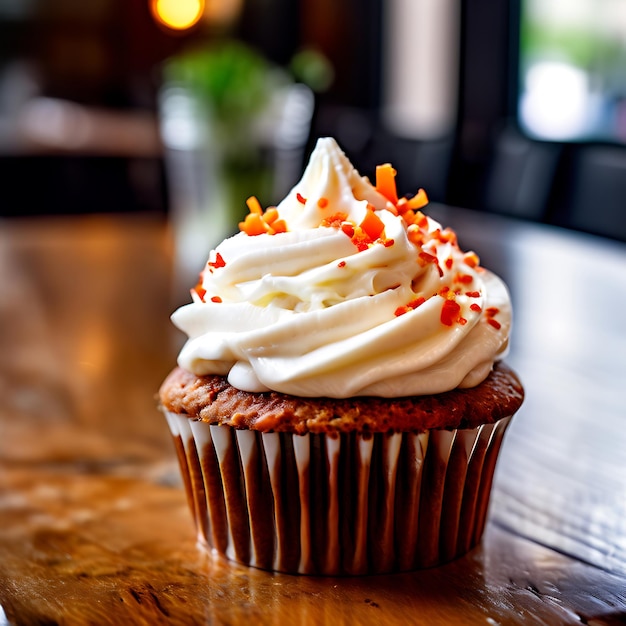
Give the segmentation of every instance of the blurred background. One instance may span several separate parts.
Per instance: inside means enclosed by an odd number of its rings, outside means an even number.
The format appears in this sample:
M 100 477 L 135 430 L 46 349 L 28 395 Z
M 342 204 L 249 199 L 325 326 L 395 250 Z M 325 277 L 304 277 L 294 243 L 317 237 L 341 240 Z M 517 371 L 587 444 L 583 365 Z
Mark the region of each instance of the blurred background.
M 246 212 L 242 199 L 255 192 L 265 205 L 276 202 L 296 180 L 316 137 L 332 134 L 363 174 L 372 174 L 377 163 L 390 161 L 398 168 L 398 187 L 403 193 L 426 187 L 431 200 L 562 226 L 626 241 L 626 2 L 617 0 L 145 0 L 0 0 L 0 213 L 1 217 L 122 212 L 148 212 L 174 216 L 218 201 L 235 207 L 224 223 L 210 222 L 216 239 Z

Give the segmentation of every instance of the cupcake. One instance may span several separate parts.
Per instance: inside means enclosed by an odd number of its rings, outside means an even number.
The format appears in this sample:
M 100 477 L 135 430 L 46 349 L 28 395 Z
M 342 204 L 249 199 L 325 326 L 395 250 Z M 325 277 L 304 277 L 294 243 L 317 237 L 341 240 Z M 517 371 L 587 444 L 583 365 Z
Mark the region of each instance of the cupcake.
M 160 403 L 171 430 L 200 545 L 239 563 L 280 572 L 326 575 L 353 575 L 395 572 L 435 566 L 460 556 L 478 543 L 484 528 L 496 458 L 509 421 L 523 401 L 523 389 L 516 374 L 504 364 L 511 324 L 510 296 L 502 280 L 481 265 L 476 253 L 460 249 L 455 233 L 427 216 L 424 190 L 410 197 L 397 197 L 394 169 L 388 164 L 377 167 L 375 185 L 359 174 L 332 138 L 319 139 L 301 180 L 281 203 L 264 210 L 254 197 L 248 200 L 249 213 L 237 233 L 213 250 L 188 303 L 173 314 L 172 322 L 188 336 L 176 366 L 160 387 Z

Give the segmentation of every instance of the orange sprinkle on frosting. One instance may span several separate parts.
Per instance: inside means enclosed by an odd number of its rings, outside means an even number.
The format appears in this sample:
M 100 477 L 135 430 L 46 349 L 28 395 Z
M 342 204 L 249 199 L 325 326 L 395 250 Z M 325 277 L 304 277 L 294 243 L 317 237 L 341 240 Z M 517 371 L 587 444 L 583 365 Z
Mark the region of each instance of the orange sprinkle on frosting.
M 320 226 L 324 227 L 328 227 L 341 228 L 343 223 L 347 221 L 347 214 L 342 212 L 332 214 L 331 216 L 325 218 L 321 221 Z
M 251 213 L 254 213 L 260 215 L 264 212 L 263 211 L 259 201 L 255 196 L 251 196 L 245 201 Z
M 391 202 L 394 206 L 397 205 L 398 201 L 395 178 L 397 171 L 391 166 L 390 162 L 376 167 L 376 187 L 377 191 Z
M 276 207 L 270 207 L 264 212 L 257 198 L 252 195 L 246 202 L 250 212 L 245 218 L 243 222 L 239 222 L 239 230 L 250 236 L 254 236 L 264 234 L 268 234 L 272 235 L 283 232 L 287 232 L 288 229 L 285 220 L 279 218 L 279 214 Z
M 464 261 L 469 267 L 474 268 L 478 266 L 479 264 L 479 257 L 473 252 L 468 252 L 464 255 L 463 259 Z
M 377 216 L 375 212 L 371 210 L 367 210 L 363 220 L 359 226 L 367 235 L 372 241 L 378 239 L 382 234 L 384 230 L 384 224 L 381 219 Z

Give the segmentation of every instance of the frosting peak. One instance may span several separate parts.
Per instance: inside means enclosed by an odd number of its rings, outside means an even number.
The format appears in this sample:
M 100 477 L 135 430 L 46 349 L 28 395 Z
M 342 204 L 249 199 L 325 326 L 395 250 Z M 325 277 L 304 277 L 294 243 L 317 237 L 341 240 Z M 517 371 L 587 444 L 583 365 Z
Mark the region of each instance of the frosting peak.
M 320 223 L 320 218 L 328 218 L 339 210 L 345 212 L 347 216 L 355 219 L 362 218 L 368 203 L 377 209 L 385 209 L 387 199 L 371 185 L 368 180 L 360 175 L 337 144 L 333 138 L 319 138 L 300 182 L 277 207 L 279 215 L 288 221 L 290 230 L 317 228 Z
M 241 232 L 221 243 L 211 254 L 197 287 L 192 291 L 193 302 L 177 310 L 171 319 L 190 337 L 179 355 L 180 366 L 198 375 L 213 373 L 227 375 L 231 385 L 246 391 L 273 390 L 299 396 L 349 397 L 359 395 L 399 396 L 435 393 L 480 383 L 506 350 L 511 320 L 510 296 L 501 280 L 480 266 L 476 254 L 460 250 L 455 234 L 418 210 L 428 201 L 422 191 L 410 199 L 396 197 L 394 171 L 389 164 L 378 167 L 375 186 L 359 174 L 332 138 L 319 139 L 301 180 L 280 204 L 263 211 L 255 198 L 248 201 L 250 213 L 240 225 Z

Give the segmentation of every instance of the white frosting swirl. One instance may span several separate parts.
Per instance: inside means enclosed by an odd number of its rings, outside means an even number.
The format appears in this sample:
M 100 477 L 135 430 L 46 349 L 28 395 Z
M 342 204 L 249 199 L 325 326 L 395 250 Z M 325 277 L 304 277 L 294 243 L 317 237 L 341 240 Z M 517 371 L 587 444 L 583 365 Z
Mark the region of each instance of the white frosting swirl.
M 179 365 L 197 375 L 224 374 L 233 386 L 246 391 L 273 390 L 298 396 L 335 398 L 369 395 L 389 397 L 428 394 L 477 385 L 489 374 L 494 362 L 506 352 L 511 322 L 511 305 L 506 287 L 498 277 L 477 265 L 477 257 L 458 248 L 454 233 L 418 213 L 419 226 L 410 226 L 398 210 L 365 179 L 359 175 L 332 138 L 320 139 L 301 180 L 276 208 L 288 231 L 250 236 L 242 232 L 222 242 L 212 253 L 200 283 L 206 294 L 174 312 L 172 321 L 190 337 L 178 356 Z M 357 238 L 367 212 L 372 210 L 385 227 L 375 242 Z

